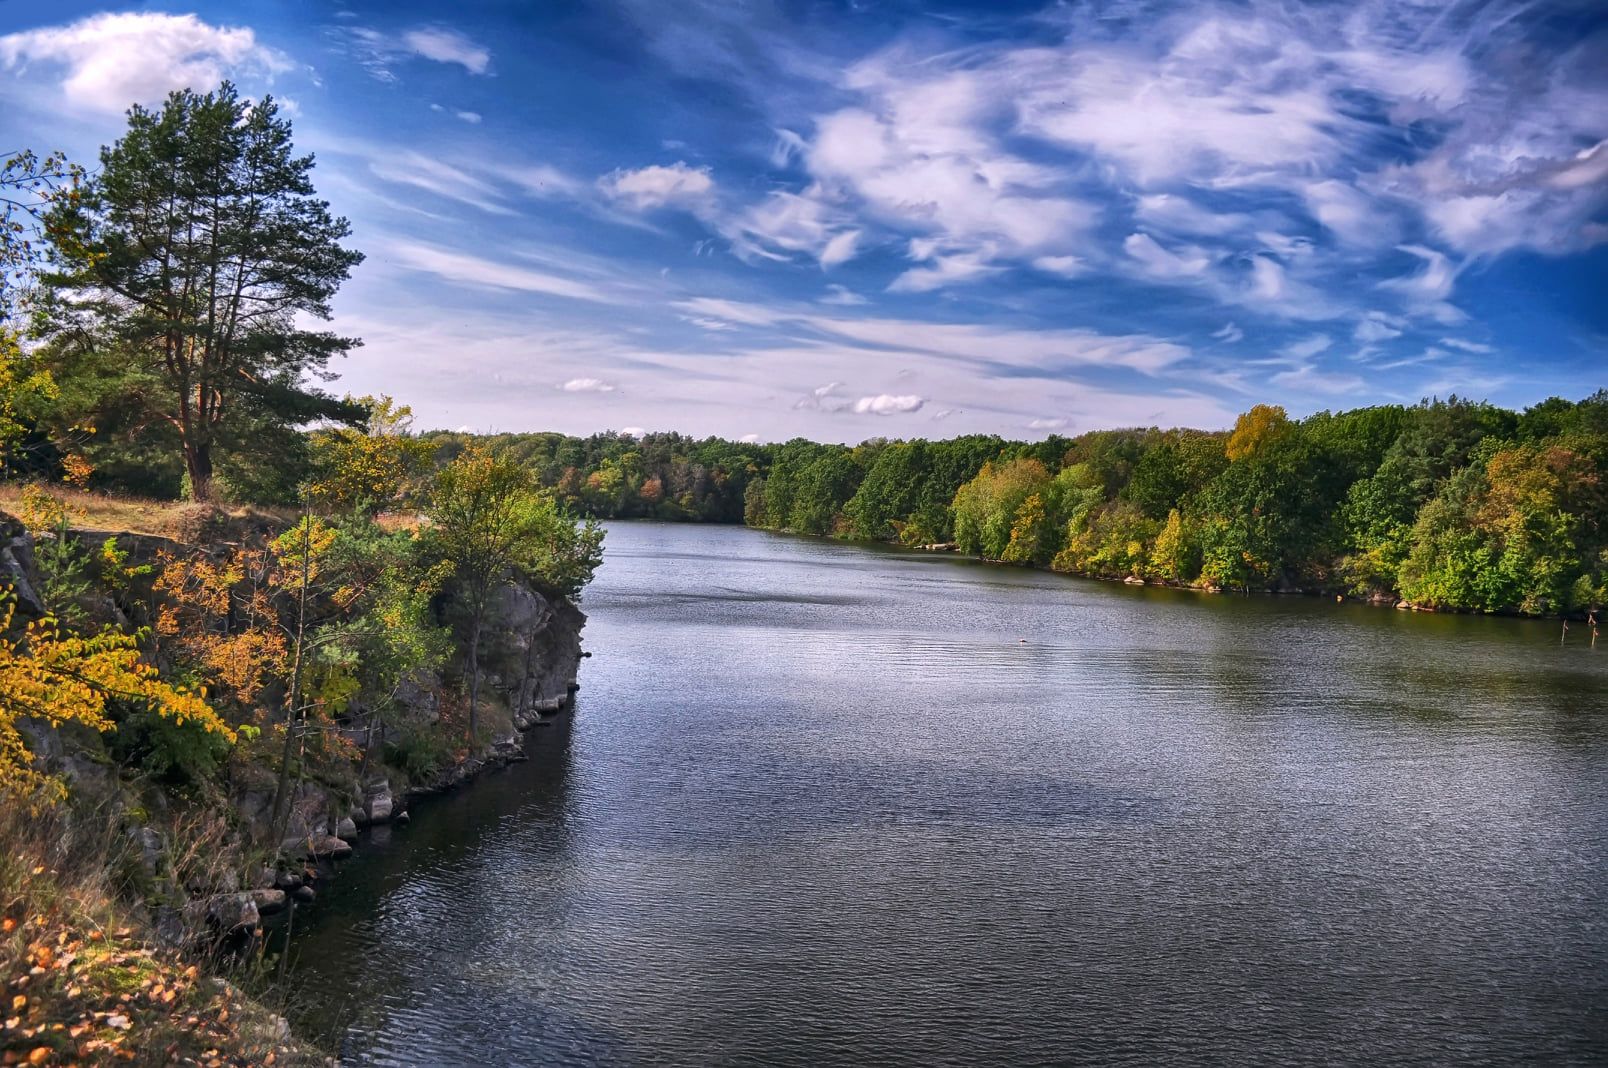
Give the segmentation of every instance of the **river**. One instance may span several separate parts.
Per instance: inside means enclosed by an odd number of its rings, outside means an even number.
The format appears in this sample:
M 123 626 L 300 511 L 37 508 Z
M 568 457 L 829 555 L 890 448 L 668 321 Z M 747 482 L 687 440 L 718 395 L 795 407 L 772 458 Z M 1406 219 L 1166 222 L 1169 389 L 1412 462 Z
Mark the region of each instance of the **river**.
M 529 761 L 416 807 L 411 827 L 377 829 L 297 919 L 296 976 L 302 1024 L 335 1032 L 350 1064 L 721 1064 L 828 1065 L 1266 1063 L 1599 1063 L 1608 1053 L 1608 640 L 1589 650 L 1583 625 L 1561 642 L 1559 624 L 1407 613 L 1300 598 L 1247 598 L 1105 584 L 1019 569 L 730 528 L 612 523 L 604 565 L 585 595 L 587 660 L 574 714 L 529 735 Z

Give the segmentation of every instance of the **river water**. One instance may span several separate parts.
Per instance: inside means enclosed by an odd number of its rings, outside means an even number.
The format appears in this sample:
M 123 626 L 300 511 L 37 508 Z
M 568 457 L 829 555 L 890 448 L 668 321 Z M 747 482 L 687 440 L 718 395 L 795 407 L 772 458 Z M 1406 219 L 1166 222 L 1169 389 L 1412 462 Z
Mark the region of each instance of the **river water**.
M 574 715 L 531 733 L 528 762 L 416 807 L 411 827 L 377 830 L 301 915 L 294 948 L 303 1024 L 336 1032 L 349 1063 L 423 1065 L 1401 1063 L 1600 1062 L 1608 1053 L 1608 640 L 1592 651 L 1579 625 L 1561 645 L 1559 624 L 1411 614 L 1297 598 L 1240 598 L 1106 584 L 938 557 L 707 526 L 612 524 L 605 564 L 585 596 L 587 659 Z

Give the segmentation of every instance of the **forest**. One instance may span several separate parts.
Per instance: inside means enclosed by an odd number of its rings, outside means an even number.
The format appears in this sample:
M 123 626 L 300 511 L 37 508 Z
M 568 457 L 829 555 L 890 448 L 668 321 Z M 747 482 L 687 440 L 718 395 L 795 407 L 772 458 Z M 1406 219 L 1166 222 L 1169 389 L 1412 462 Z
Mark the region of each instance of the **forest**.
M 594 517 L 729 522 L 805 534 L 951 548 L 991 560 L 1099 577 L 1229 590 L 1304 590 L 1410 603 L 1425 608 L 1542 615 L 1586 613 L 1608 598 L 1608 390 L 1575 401 L 1554 397 L 1519 413 L 1457 397 L 1291 418 L 1278 406 L 1254 405 L 1227 431 L 1143 428 L 1098 431 L 1028 443 L 981 435 L 935 441 L 874 439 L 852 447 L 795 440 L 773 446 L 660 433 L 571 437 L 555 434 L 425 434 L 441 463 L 476 441 L 525 465 L 565 506 Z

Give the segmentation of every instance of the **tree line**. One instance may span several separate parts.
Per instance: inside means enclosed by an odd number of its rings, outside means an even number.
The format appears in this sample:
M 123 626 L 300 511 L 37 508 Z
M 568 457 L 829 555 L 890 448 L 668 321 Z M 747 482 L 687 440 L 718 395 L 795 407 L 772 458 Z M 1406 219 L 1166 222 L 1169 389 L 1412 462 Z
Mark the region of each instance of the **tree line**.
M 926 544 L 943 543 L 988 559 L 1088 575 L 1237 590 L 1315 590 L 1408 601 L 1421 607 L 1530 614 L 1583 613 L 1608 602 L 1608 390 L 1575 402 L 1554 397 L 1520 413 L 1455 397 L 1290 418 L 1282 408 L 1257 404 L 1223 432 L 1155 428 L 1100 431 L 1032 444 L 970 437 L 943 441 L 872 441 L 852 448 L 795 441 L 775 448 L 771 465 L 745 490 L 750 525 L 803 533 Z
M 1146 428 L 1107 430 L 1026 443 L 982 434 L 935 441 L 874 439 L 852 447 L 797 439 L 779 444 L 754 444 L 666 433 L 569 436 L 553 433 L 504 435 L 424 434 L 441 464 L 475 441 L 522 464 L 567 507 L 594 517 L 723 522 L 836 538 L 947 546 L 983 558 L 1086 575 L 1216 589 L 1322 591 L 1441 609 L 1545 615 L 1586 613 L 1608 601 L 1608 390 L 1574 401 L 1553 397 L 1519 413 L 1457 396 L 1290 418 L 1282 408 L 1257 404 L 1225 431 Z

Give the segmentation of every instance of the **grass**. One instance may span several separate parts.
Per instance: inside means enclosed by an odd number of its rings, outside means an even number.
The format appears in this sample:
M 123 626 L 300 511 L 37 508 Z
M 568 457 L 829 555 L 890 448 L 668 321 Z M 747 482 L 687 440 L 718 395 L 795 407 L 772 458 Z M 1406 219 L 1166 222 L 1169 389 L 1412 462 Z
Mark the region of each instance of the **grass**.
M 194 1064 L 199 1065 L 299 1065 L 323 1063 L 322 1058 L 293 1043 L 281 1019 L 232 984 L 208 974 L 203 962 L 156 943 L 144 921 L 112 892 L 107 873 L 115 868 L 116 839 L 108 834 L 68 830 L 76 822 L 53 810 L 31 818 L 10 805 L 0 816 L 0 977 L 0 1065 Z
M 294 511 L 260 506 L 235 506 L 203 504 L 127 496 L 116 496 L 82 490 L 59 484 L 40 484 L 42 488 L 67 506 L 72 526 L 111 533 L 126 532 L 159 536 L 184 541 L 194 540 L 209 520 L 219 516 L 235 521 L 259 520 L 271 524 L 292 525 L 295 521 Z M 26 485 L 22 483 L 2 483 L 0 487 L 0 511 L 15 513 Z

